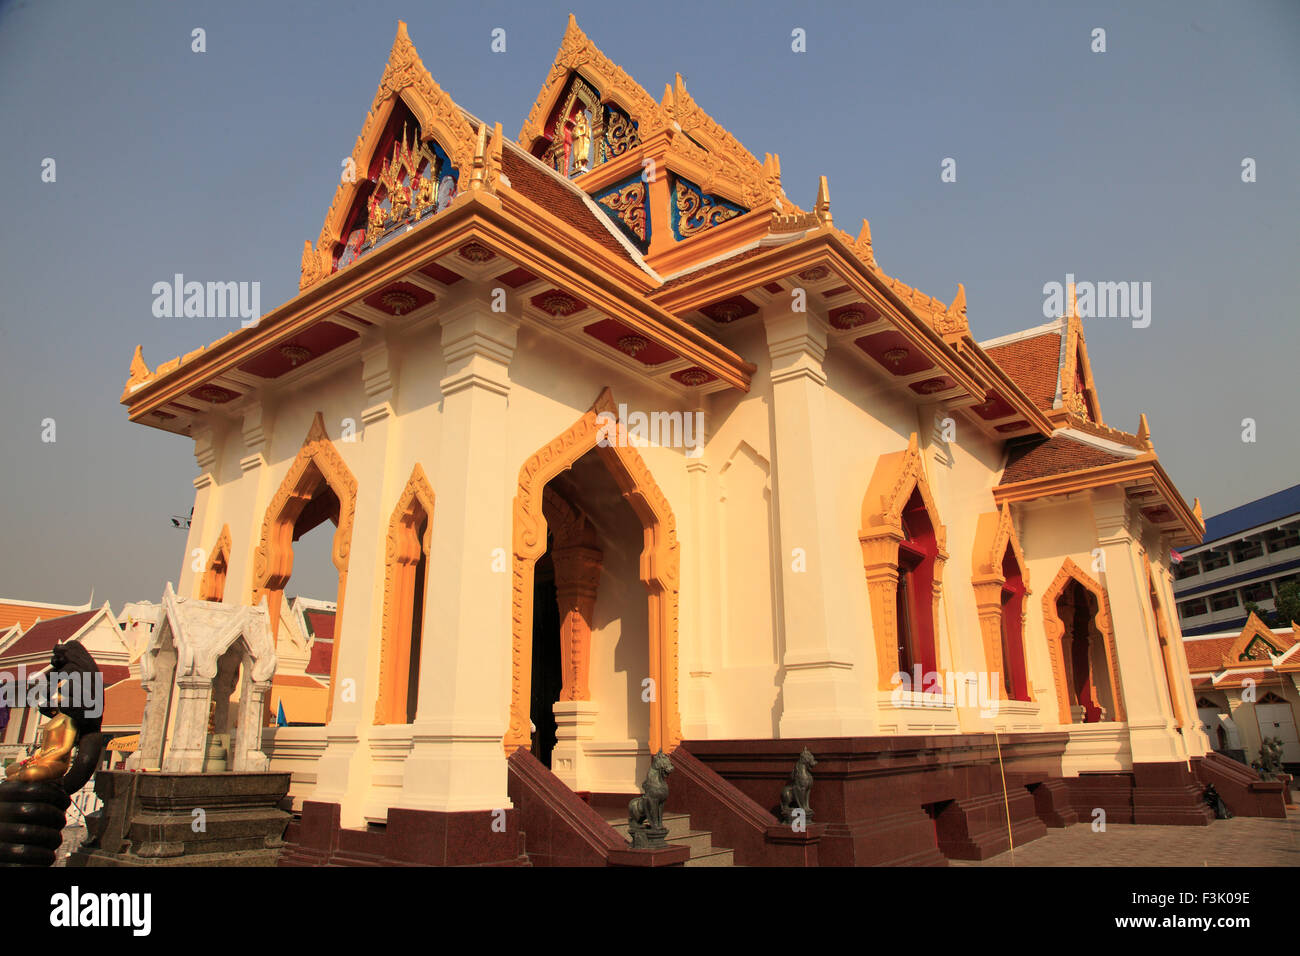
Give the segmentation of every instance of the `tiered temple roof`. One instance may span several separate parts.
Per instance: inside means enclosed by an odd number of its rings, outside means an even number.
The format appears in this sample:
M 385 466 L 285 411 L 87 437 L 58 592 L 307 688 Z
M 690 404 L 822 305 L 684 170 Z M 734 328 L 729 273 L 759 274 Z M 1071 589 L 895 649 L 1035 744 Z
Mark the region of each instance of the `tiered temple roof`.
M 918 399 L 951 409 L 988 436 L 1010 443 L 1000 500 L 1017 500 L 1105 483 L 1123 483 L 1151 520 L 1183 541 L 1198 540 L 1204 527 L 1161 470 L 1144 423 L 1136 436 L 1104 426 L 1080 320 L 1074 309 L 1054 322 L 980 344 L 971 337 L 963 286 L 949 304 L 883 272 L 876 260 L 868 222 L 854 236 L 834 226 L 828 182 L 822 177 L 811 212 L 802 210 L 786 196 L 777 154 L 754 155 L 697 104 L 678 74 L 658 101 L 594 46 L 571 17 L 553 65 L 515 142 L 459 106 L 433 81 L 401 23 L 383 76 L 353 152 L 357 177 L 340 183 L 317 241 L 304 245 L 299 295 L 248 327 L 150 371 L 138 347 L 122 399 L 134 421 L 189 435 L 208 413 L 237 414 L 255 392 L 310 378 L 323 354 L 355 348 L 382 329 L 433 322 L 437 306 L 463 278 L 500 283 L 524 299 L 523 317 L 631 372 L 686 394 L 749 388 L 754 366 L 729 346 L 734 332 L 802 293 L 827 315 L 828 340 Z

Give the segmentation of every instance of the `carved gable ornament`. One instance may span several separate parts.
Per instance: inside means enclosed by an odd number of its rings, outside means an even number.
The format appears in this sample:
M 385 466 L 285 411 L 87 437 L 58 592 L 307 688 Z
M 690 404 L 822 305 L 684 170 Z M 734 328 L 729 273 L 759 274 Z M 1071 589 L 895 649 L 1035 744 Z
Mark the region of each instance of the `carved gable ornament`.
M 304 243 L 300 289 L 306 289 L 360 254 L 362 245 L 369 249 L 389 231 L 415 217 L 443 208 L 469 184 L 461 181 L 475 165 L 476 131 L 459 106 L 442 90 L 427 71 L 409 37 L 405 23 L 401 21 L 380 84 L 315 246 Z M 407 131 L 396 130 L 396 141 L 372 176 L 372 169 L 394 113 L 400 107 L 410 112 L 415 125 Z M 357 203 L 365 189 L 372 200 L 359 225 L 344 233 L 356 220 Z

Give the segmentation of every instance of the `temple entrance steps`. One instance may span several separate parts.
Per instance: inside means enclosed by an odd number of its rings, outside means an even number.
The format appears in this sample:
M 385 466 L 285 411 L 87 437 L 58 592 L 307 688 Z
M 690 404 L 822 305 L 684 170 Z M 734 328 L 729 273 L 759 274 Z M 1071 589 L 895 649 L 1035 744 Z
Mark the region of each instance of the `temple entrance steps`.
M 689 814 L 664 812 L 663 823 L 669 831 L 666 840 L 669 844 L 690 847 L 691 858 L 683 865 L 689 867 L 722 866 L 736 866 L 733 850 L 713 845 L 711 831 L 692 829 Z M 626 817 L 606 817 L 607 823 L 624 839 L 630 839 Z

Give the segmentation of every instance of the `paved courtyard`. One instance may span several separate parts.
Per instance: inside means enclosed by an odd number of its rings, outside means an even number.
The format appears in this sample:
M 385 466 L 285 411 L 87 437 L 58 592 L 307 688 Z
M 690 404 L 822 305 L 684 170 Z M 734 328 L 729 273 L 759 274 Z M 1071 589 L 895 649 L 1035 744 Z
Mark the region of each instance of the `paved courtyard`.
M 1094 832 L 1091 823 L 1082 823 L 1061 829 L 1049 829 L 1047 836 L 984 861 L 950 861 L 956 866 L 1300 866 L 1300 809 L 1292 805 L 1287 819 L 1243 818 L 1217 820 L 1207 827 L 1109 824 L 1104 832 Z

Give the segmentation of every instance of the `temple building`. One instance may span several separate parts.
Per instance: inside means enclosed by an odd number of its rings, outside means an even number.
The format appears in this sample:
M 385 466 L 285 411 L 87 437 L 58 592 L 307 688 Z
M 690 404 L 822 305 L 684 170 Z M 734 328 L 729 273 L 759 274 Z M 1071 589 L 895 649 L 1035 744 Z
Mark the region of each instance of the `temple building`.
M 1200 543 L 1205 524 L 1161 467 L 1144 417 L 1132 433 L 1104 422 L 1081 319 L 1070 301 L 1057 320 L 981 343 L 973 333 L 961 284 L 940 300 L 883 271 L 866 220 L 852 234 L 837 226 L 827 182 L 799 184 L 815 200 L 807 211 L 789 198 L 776 154 L 753 155 L 696 103 L 678 75 L 656 99 L 600 52 L 572 20 L 518 137 L 464 110 L 428 73 L 401 24 L 374 99 L 316 241 L 304 244 L 299 294 L 250 326 L 151 369 L 137 346 L 122 399 L 131 421 L 189 438 L 198 465 L 192 523 L 175 594 L 187 600 L 268 607 L 279 662 L 327 687 L 319 718 L 262 731 L 270 769 L 292 772 L 288 862 L 635 863 L 607 821 L 625 809 L 659 750 L 673 760 L 669 808 L 741 862 L 838 865 L 982 858 L 1104 809 L 1110 821 L 1208 825 L 1201 784 L 1228 776 L 1201 727 L 1175 608 L 1170 550 Z M 301 548 L 327 549 L 338 579 L 326 628 L 281 612 Z M 773 811 L 804 747 L 817 757 L 811 826 L 781 827 Z M 1229 801 L 1251 787 L 1217 784 Z

